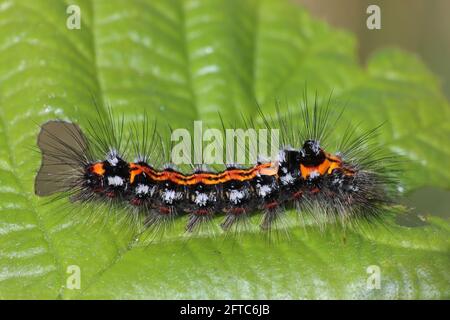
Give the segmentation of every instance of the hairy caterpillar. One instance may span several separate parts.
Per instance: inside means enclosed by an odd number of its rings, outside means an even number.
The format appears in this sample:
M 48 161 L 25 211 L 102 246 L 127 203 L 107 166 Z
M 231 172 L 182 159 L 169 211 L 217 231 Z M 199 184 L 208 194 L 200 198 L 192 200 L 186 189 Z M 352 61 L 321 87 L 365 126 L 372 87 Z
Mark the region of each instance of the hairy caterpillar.
M 269 229 L 287 208 L 294 208 L 301 214 L 321 215 L 344 223 L 353 219 L 368 219 L 377 218 L 385 206 L 391 204 L 396 182 L 395 173 L 396 158 L 384 152 L 382 148 L 371 143 L 379 127 L 358 135 L 354 127 L 350 126 L 341 135 L 336 154 L 323 147 L 340 117 L 340 113 L 332 119 L 329 105 L 320 108 L 316 102 L 312 108 L 306 104 L 300 107 L 298 114 L 302 128 L 297 134 L 290 126 L 292 115 L 283 118 L 279 112 L 275 119 L 267 120 L 262 113 L 263 122 L 268 126 L 277 126 L 281 131 L 283 145 L 275 159 L 263 161 L 246 167 L 228 164 L 221 170 L 213 170 L 200 166 L 189 172 L 183 172 L 170 165 L 159 166 L 152 160 L 159 137 L 155 127 L 151 129 L 147 117 L 127 128 L 123 119 L 114 119 L 112 113 L 104 114 L 99 111 L 97 120 L 90 122 L 86 135 L 75 123 L 57 120 L 43 124 L 37 141 L 42 154 L 42 163 L 35 180 L 35 192 L 39 196 L 58 194 L 75 202 L 86 202 L 107 201 L 112 204 L 124 205 L 130 209 L 132 215 L 137 212 L 144 216 L 146 227 L 158 226 L 180 215 L 187 214 L 186 231 L 193 231 L 217 214 L 225 215 L 220 227 L 228 231 L 253 213 L 262 212 L 261 229 Z

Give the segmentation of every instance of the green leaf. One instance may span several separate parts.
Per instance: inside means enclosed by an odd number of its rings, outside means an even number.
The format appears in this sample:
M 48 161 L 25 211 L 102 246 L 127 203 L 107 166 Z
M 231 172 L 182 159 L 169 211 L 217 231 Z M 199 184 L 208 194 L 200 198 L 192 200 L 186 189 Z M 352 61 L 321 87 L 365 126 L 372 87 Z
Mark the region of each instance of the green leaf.
M 275 100 L 280 99 L 288 104 L 299 103 L 306 83 L 309 92 L 327 96 L 332 89 L 335 97 L 347 104 L 347 116 L 364 127 L 372 127 L 388 119 L 379 140 L 393 151 L 406 157 L 405 187 L 413 189 L 423 186 L 450 188 L 450 175 L 447 163 L 450 156 L 450 109 L 435 78 L 415 56 L 392 49 L 377 52 L 363 68 L 356 60 L 354 37 L 314 19 L 303 9 L 287 1 L 180 1 L 73 1 L 81 7 L 81 30 L 69 30 L 66 26 L 66 2 L 5 0 L 0 2 L 0 62 L 0 119 L 0 298 L 381 298 L 450 298 L 449 222 L 430 215 L 413 228 L 400 225 L 397 218 L 387 213 L 383 226 L 352 230 L 329 225 L 323 233 L 314 226 L 296 227 L 294 213 L 288 214 L 290 239 L 268 244 L 256 228 L 236 239 L 229 239 L 220 234 L 204 233 L 188 241 L 180 234 L 185 219 L 177 219 L 174 233 L 145 247 L 122 223 L 84 225 L 78 215 L 94 210 L 88 207 L 43 205 L 43 201 L 34 196 L 33 179 L 40 162 L 40 154 L 33 152 L 39 125 L 50 119 L 69 118 L 83 125 L 95 113 L 92 96 L 102 104 L 111 104 L 114 110 L 131 120 L 145 108 L 150 115 L 175 128 L 192 126 L 192 120 L 201 119 L 213 126 L 218 124 L 218 111 L 228 120 L 237 120 L 239 114 L 255 115 L 257 102 L 268 115 L 275 112 Z M 80 290 L 67 288 L 67 267 L 77 264 L 82 272 Z M 367 267 L 377 265 L 381 272 L 381 289 L 369 290 Z M 105 216 L 105 210 L 99 207 L 94 213 Z

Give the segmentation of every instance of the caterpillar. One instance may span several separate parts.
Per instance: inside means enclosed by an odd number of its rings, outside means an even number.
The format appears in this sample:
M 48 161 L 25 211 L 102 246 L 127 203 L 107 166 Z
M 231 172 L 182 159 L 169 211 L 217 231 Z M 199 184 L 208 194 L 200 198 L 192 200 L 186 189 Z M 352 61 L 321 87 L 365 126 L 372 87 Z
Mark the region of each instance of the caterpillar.
M 377 219 L 382 213 L 384 207 L 392 205 L 397 182 L 396 169 L 396 158 L 372 142 L 380 127 L 357 134 L 357 127 L 349 125 L 341 134 L 335 152 L 329 151 L 325 139 L 331 135 L 338 136 L 332 131 L 341 118 L 342 112 L 332 115 L 330 106 L 320 107 L 316 101 L 313 106 L 302 104 L 295 116 L 288 112 L 287 117 L 280 112 L 271 120 L 260 111 L 265 126 L 280 128 L 282 145 L 274 159 L 259 159 L 255 164 L 244 166 L 227 163 L 222 170 L 213 170 L 204 166 L 193 166 L 194 171 L 184 172 L 169 163 L 162 166 L 152 161 L 152 154 L 162 153 L 155 146 L 161 139 L 155 126 L 150 128 L 148 116 L 127 127 L 123 117 L 116 119 L 110 110 L 104 114 L 99 109 L 97 119 L 90 121 L 86 133 L 74 122 L 62 120 L 52 120 L 43 124 L 38 137 L 38 146 L 42 155 L 42 162 L 35 179 L 35 193 L 39 196 L 53 196 L 68 197 L 73 203 L 104 202 L 126 207 L 132 216 L 137 212 L 144 217 L 144 225 L 150 228 L 174 219 L 178 216 L 187 215 L 186 230 L 192 232 L 215 215 L 224 215 L 221 226 L 224 231 L 230 230 L 253 214 L 263 213 L 260 226 L 264 230 L 269 230 L 286 209 L 293 208 L 301 215 L 309 214 L 315 217 L 326 217 L 344 224 L 355 219 Z M 300 120 L 300 131 L 290 127 L 294 118 Z

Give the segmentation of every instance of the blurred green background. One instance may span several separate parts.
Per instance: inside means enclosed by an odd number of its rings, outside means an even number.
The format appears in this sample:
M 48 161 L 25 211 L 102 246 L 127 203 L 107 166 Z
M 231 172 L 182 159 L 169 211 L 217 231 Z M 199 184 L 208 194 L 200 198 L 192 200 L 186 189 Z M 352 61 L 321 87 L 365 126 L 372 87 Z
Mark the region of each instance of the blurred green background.
M 355 34 L 358 40 L 357 49 L 361 63 L 365 63 L 370 55 L 377 49 L 388 46 L 398 47 L 418 55 L 438 77 L 446 95 L 450 98 L 450 21 L 448 17 L 450 10 L 450 2 L 446 0 L 396 0 L 392 1 L 386 0 L 343 0 L 339 1 L 327 0 L 295 0 L 300 4 L 308 8 L 313 15 L 325 20 L 334 26 L 348 30 Z M 381 8 L 382 22 L 382 28 L 378 30 L 369 30 L 366 26 L 366 8 L 373 3 Z

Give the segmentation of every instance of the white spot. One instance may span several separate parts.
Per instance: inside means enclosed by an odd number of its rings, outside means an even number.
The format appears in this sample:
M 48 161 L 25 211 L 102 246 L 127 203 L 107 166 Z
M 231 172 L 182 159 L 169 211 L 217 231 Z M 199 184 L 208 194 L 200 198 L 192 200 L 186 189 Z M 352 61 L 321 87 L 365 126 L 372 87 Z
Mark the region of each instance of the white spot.
M 176 192 L 175 190 L 167 190 L 167 189 L 163 192 L 162 197 L 163 201 L 168 204 L 172 204 L 174 200 L 178 200 L 181 198 L 181 194 Z
M 311 146 L 311 148 L 314 153 L 315 154 L 317 155 L 319 153 L 320 149 L 320 142 L 315 140 L 314 140 Z
M 176 196 L 176 192 L 173 190 L 167 190 L 163 192 L 162 197 L 164 202 L 167 203 L 172 204 Z
M 146 195 L 147 194 L 150 192 L 150 187 L 146 185 L 142 184 L 138 184 L 138 185 L 135 190 L 135 193 L 139 195 L 142 194 Z
M 309 179 L 314 179 L 320 176 L 320 173 L 316 170 L 315 170 L 311 172 L 309 176 Z
M 259 193 L 260 196 L 265 197 L 268 195 L 270 195 L 272 191 L 272 188 L 270 186 L 266 185 L 262 185 L 259 189 L 258 193 Z
M 350 185 L 349 188 L 350 190 L 355 192 L 359 190 L 359 187 L 357 186 Z
M 295 178 L 289 173 L 283 176 L 282 175 L 280 179 L 282 183 L 284 185 L 292 184 L 295 180 Z
M 107 155 L 106 159 L 111 166 L 116 166 L 118 163 L 119 162 L 118 158 L 118 154 L 117 150 L 113 149 L 111 149 Z
M 245 196 L 245 192 L 237 190 L 232 190 L 230 192 L 229 199 L 233 204 L 237 204 L 242 202 L 241 201 Z
M 113 186 L 122 186 L 124 183 L 123 179 L 119 176 L 115 176 L 111 177 L 108 177 L 108 185 Z
M 286 152 L 284 150 L 280 150 L 282 151 L 279 151 L 277 159 L 279 163 L 284 163 L 286 160 Z
M 209 198 L 207 194 L 205 193 L 197 193 L 196 197 L 195 198 L 195 204 L 199 206 L 206 206 L 207 202 Z

